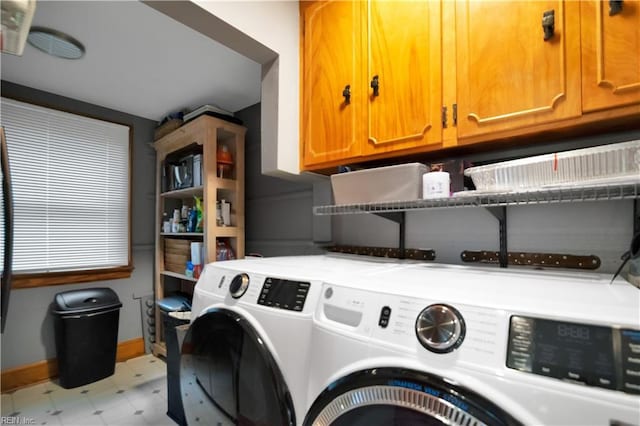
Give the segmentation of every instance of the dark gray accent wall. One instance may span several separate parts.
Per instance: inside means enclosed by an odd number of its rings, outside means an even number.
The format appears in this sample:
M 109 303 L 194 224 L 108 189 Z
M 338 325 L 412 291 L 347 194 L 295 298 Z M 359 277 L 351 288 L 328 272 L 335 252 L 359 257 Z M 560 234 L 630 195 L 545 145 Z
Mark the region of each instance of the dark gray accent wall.
M 601 260 L 601 265 L 597 272 L 613 273 L 621 263 L 620 256 L 628 249 L 633 233 L 633 202 L 629 200 L 605 201 L 511 206 L 507 208 L 507 228 L 508 250 L 517 252 L 548 253 L 582 255 L 597 255 Z M 465 250 L 499 251 L 498 221 L 484 208 L 459 208 L 455 209 L 413 211 L 406 215 L 406 248 L 428 248 L 436 250 L 436 263 L 462 264 L 460 253 Z M 333 216 L 333 238 L 336 244 L 367 246 L 398 247 L 398 225 L 376 215 L 355 215 Z M 475 162 L 493 162 L 554 152 L 640 139 L 640 130 L 636 130 L 560 140 L 554 142 L 525 147 L 517 147 L 479 154 L 463 158 Z M 576 271 L 575 274 L 590 274 L 590 271 Z
M 246 253 L 257 253 L 267 256 L 306 254 L 315 254 L 323 251 L 313 241 L 314 218 L 312 212 L 314 189 L 312 183 L 301 183 L 264 175 L 261 171 L 261 122 L 260 103 L 236 112 L 235 116 L 241 119 L 247 129 L 245 155 L 246 168 L 245 181 L 245 214 L 246 230 L 245 235 Z
M 155 193 L 155 151 L 149 144 L 153 139 L 153 133 L 156 123 L 150 120 L 4 81 L 0 85 L 2 95 L 65 110 L 69 112 L 87 115 L 132 126 L 133 135 L 132 158 L 132 256 L 135 269 L 130 279 L 43 287 L 32 289 L 19 289 L 12 291 L 5 332 L 2 336 L 2 370 L 56 357 L 52 316 L 49 312 L 49 306 L 55 294 L 63 291 L 95 287 L 110 287 L 117 293 L 123 304 L 120 314 L 118 341 L 126 341 L 143 336 L 139 297 L 153 293 Z

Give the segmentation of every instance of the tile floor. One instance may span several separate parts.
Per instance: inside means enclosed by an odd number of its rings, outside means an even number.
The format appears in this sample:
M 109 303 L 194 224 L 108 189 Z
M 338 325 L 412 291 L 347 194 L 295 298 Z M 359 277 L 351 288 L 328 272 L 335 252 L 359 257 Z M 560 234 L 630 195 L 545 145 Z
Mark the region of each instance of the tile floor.
M 94 383 L 72 389 L 64 389 L 58 385 L 57 381 L 42 383 L 1 395 L 1 408 L 2 424 L 63 425 L 80 425 L 84 426 L 103 425 L 176 425 L 166 414 L 167 408 L 166 364 L 161 360 L 151 355 L 146 355 L 117 364 L 114 375 Z

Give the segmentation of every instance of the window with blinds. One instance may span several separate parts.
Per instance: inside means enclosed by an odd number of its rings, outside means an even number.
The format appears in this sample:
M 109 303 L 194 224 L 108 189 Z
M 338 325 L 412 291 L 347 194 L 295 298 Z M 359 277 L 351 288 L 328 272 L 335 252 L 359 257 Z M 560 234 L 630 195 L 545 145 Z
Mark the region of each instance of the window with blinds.
M 42 273 L 102 269 L 129 265 L 129 197 L 129 161 L 130 127 L 50 109 L 9 99 L 1 98 L 1 122 L 6 132 L 14 199 L 14 247 L 13 268 L 15 273 Z

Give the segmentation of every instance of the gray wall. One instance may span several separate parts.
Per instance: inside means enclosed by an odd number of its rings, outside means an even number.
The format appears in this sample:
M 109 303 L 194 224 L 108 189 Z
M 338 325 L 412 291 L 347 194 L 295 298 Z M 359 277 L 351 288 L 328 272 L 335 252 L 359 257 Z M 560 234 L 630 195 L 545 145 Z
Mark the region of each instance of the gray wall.
M 313 254 L 323 252 L 314 243 L 314 218 L 312 214 L 314 187 L 312 183 L 303 183 L 262 175 L 261 170 L 261 139 L 260 104 L 255 104 L 234 114 L 243 121 L 248 130 L 246 134 L 245 175 L 245 188 L 246 253 L 257 253 L 267 256 L 302 254 Z
M 543 205 L 515 206 L 507 208 L 508 251 L 519 251 L 600 256 L 602 264 L 598 272 L 613 273 L 620 264 L 620 256 L 628 249 L 633 231 L 633 201 L 621 200 Z M 436 250 L 436 262 L 461 264 L 460 253 L 464 250 L 499 250 L 498 222 L 487 210 L 480 208 L 459 208 L 455 209 L 415 211 L 407 214 L 406 233 L 406 248 L 431 248 Z M 336 244 L 391 247 L 398 247 L 398 232 L 396 224 L 376 216 L 364 215 L 333 216 L 333 237 Z M 640 131 L 628 131 L 561 141 L 524 148 L 516 148 L 467 157 L 474 161 L 493 161 L 630 140 L 640 139 Z
M 246 175 L 246 241 L 247 253 L 256 252 L 266 256 L 320 253 L 322 249 L 315 231 L 321 218 L 312 216 L 312 205 L 330 204 L 330 200 L 317 202 L 320 184 L 300 183 L 262 175 L 260 169 L 260 106 L 255 105 L 236 113 L 247 126 Z M 508 207 L 508 246 L 510 251 L 520 251 L 598 255 L 603 263 L 598 272 L 614 272 L 620 263 L 620 256 L 628 247 L 632 232 L 632 201 L 620 201 Z M 497 221 L 488 211 L 479 208 L 418 211 L 407 214 L 406 245 L 411 248 L 432 248 L 436 250 L 438 262 L 460 264 L 460 252 L 464 250 L 499 250 Z M 363 214 L 357 215 L 333 216 L 331 236 L 335 244 L 396 247 L 398 240 L 398 229 L 396 224 L 376 216 Z M 519 147 L 474 155 L 466 158 L 477 162 L 495 161 L 636 139 L 640 139 L 640 131 L 629 131 L 557 141 L 523 148 Z
M 55 348 L 52 316 L 47 312 L 55 294 L 62 291 L 96 287 L 110 287 L 117 293 L 123 304 L 120 314 L 118 341 L 125 341 L 142 337 L 141 313 L 139 297 L 153 293 L 155 182 L 155 151 L 148 145 L 153 139 L 153 131 L 156 125 L 153 121 L 3 81 L 1 95 L 14 97 L 81 114 L 86 114 L 103 119 L 131 125 L 133 133 L 132 183 L 132 253 L 135 270 L 129 279 L 43 287 L 32 289 L 19 289 L 12 291 L 5 331 L 1 338 L 2 345 L 2 370 L 55 357 Z

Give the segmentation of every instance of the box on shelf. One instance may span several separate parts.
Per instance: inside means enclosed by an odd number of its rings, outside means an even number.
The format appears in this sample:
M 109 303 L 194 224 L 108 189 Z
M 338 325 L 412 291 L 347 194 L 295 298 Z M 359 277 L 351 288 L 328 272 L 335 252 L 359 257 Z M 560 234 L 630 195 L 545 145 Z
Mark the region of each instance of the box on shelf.
M 404 164 L 331 175 L 331 181 L 335 204 L 352 204 L 391 201 L 403 201 L 414 200 L 422 198 L 422 175 L 427 172 L 427 167 L 419 163 Z
M 636 179 L 640 178 L 640 140 L 630 142 L 616 143 L 607 145 L 542 155 L 465 169 L 464 174 L 471 177 L 477 189 L 483 191 L 499 191 L 538 188 L 551 185 L 585 183 L 603 181 L 610 179 Z
M 167 161 L 164 165 L 162 172 L 162 190 L 164 192 L 187 188 L 202 185 L 201 158 L 202 158 L 201 154 L 188 154 L 176 161 Z M 198 176 L 200 183 L 199 185 L 195 184 L 196 175 Z M 200 165 L 196 170 L 196 164 L 199 160 Z M 197 169 L 199 173 L 195 173 Z

